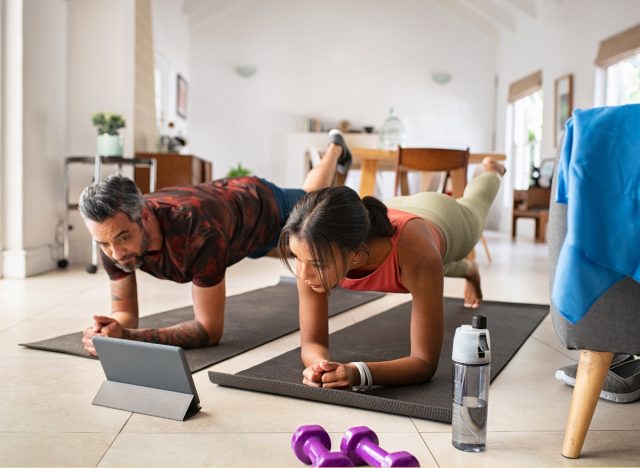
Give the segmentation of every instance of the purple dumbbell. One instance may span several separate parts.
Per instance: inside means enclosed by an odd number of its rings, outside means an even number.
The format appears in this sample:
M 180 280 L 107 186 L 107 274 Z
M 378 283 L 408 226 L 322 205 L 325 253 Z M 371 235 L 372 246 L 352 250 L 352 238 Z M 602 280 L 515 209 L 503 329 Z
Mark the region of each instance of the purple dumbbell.
M 420 467 L 419 462 L 414 456 L 405 451 L 389 453 L 381 448 L 376 433 L 366 426 L 359 426 L 351 428 L 345 432 L 340 445 L 341 452 L 351 459 L 354 465 L 363 465 L 367 464 L 374 467 Z
M 320 425 L 306 425 L 298 428 L 292 437 L 291 446 L 295 454 L 299 460 L 306 464 L 310 464 L 314 467 L 353 467 L 354 465 L 347 456 L 340 452 L 330 452 L 331 441 L 327 432 Z

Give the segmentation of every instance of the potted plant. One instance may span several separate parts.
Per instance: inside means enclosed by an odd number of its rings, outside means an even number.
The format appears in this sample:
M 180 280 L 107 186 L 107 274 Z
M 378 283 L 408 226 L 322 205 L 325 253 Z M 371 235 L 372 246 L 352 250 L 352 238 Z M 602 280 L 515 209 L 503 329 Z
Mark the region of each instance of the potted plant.
M 251 170 L 245 167 L 240 163 L 238 163 L 237 166 L 233 167 L 228 171 L 227 176 L 227 177 L 231 178 L 232 177 L 239 177 L 251 175 Z
M 125 126 L 125 120 L 121 115 L 113 113 L 99 112 L 92 115 L 92 121 L 97 130 L 98 135 L 97 142 L 97 154 L 103 156 L 123 156 L 123 147 L 122 138 L 118 131 Z

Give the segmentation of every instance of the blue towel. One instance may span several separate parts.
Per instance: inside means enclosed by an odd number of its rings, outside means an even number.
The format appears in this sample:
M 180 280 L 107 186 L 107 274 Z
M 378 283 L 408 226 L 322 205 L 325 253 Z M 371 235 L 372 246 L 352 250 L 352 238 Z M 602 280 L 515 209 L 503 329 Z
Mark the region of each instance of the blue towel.
M 600 296 L 619 280 L 627 276 L 640 281 L 640 104 L 575 111 L 567 123 L 558 173 L 556 201 L 567 205 L 567 232 L 558 260 L 555 279 L 552 290 L 552 300 L 559 311 L 570 322 L 575 323 L 583 317 Z

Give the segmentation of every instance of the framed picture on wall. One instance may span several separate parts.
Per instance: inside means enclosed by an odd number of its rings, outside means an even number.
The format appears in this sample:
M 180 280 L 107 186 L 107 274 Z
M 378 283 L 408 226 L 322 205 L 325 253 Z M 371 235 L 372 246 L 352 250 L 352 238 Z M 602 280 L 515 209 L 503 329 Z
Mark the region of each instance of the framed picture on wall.
M 555 96 L 554 129 L 554 135 L 555 147 L 559 146 L 565 128 L 565 124 L 572 114 L 573 108 L 573 74 L 568 74 L 555 79 Z
M 178 74 L 177 77 L 176 100 L 176 111 L 177 115 L 185 119 L 187 115 L 187 104 L 188 84 L 182 75 Z

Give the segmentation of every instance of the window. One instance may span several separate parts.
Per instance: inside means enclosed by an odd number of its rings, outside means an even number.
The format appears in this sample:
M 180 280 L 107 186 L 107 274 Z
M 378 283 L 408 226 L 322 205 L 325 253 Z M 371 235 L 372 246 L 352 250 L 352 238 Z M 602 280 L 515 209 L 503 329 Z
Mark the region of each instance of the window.
M 619 105 L 633 103 L 640 103 L 640 24 L 601 41 L 595 61 L 597 67 L 596 76 L 596 104 Z
M 154 95 L 155 99 L 156 121 L 157 128 L 160 130 L 163 126 L 163 114 L 164 116 L 163 107 L 162 91 L 163 87 L 163 76 L 158 67 L 154 68 Z
M 166 127 L 170 116 L 168 107 L 170 102 L 170 68 L 168 63 L 163 54 L 156 52 L 155 56 L 154 73 L 156 119 L 159 132 L 162 134 L 166 131 Z
M 543 112 L 543 91 L 539 90 L 515 101 L 513 105 L 513 129 L 512 150 L 513 188 L 518 190 L 530 188 L 531 172 L 532 166 L 539 167 L 541 159 L 540 150 L 540 139 L 542 134 Z
M 637 54 L 627 59 L 620 61 L 606 69 L 606 105 L 620 105 L 634 103 L 640 103 L 640 54 Z
M 507 110 L 507 146 L 510 150 L 509 158 L 511 171 L 511 180 L 514 189 L 521 190 L 529 188 L 532 174 L 532 166 L 538 167 L 540 163 L 540 143 L 542 132 L 543 108 L 542 71 L 537 71 L 511 84 L 509 88 L 508 100 L 510 104 Z

